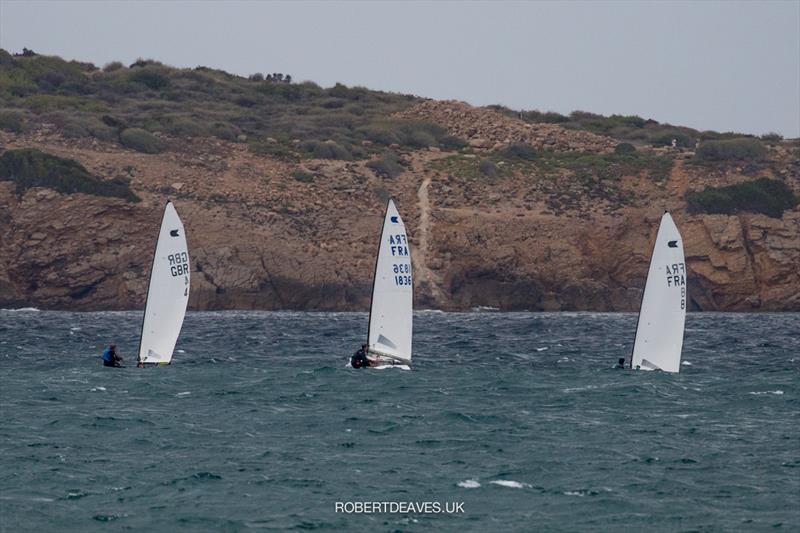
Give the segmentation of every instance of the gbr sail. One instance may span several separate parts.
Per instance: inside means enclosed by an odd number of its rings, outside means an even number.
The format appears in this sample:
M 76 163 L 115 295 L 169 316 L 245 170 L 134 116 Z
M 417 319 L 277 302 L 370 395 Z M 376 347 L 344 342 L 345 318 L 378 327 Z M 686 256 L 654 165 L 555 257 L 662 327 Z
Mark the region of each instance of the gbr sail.
M 150 277 L 139 349 L 138 360 L 145 363 L 170 363 L 183 322 L 189 297 L 190 278 L 188 249 L 183 225 L 172 203 L 167 201 L 157 242 Z
M 377 355 L 410 364 L 412 352 L 412 321 L 413 283 L 409 245 L 404 224 L 393 201 L 389 199 L 386 210 L 376 264 L 371 305 L 368 335 L 368 348 L 370 355 Z
M 669 213 L 665 213 L 662 218 L 656 239 L 643 296 L 632 355 L 631 367 L 635 369 L 652 370 L 658 369 L 669 372 L 679 372 L 680 368 L 686 309 L 688 300 L 683 246 L 680 234 Z

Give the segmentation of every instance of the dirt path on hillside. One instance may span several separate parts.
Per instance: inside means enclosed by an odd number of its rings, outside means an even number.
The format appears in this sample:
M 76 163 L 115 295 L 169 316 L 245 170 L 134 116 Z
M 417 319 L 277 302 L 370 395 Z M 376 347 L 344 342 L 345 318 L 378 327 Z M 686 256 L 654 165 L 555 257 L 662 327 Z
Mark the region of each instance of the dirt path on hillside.
M 431 176 L 425 176 L 418 190 L 418 202 L 419 216 L 417 256 L 417 262 L 415 276 L 423 283 L 428 286 L 431 296 L 436 303 L 443 302 L 443 295 L 441 289 L 441 281 L 429 267 L 430 243 L 430 236 L 432 228 L 430 199 L 428 190 L 431 183 Z
M 672 169 L 670 173 L 669 182 L 669 186 L 676 198 L 683 198 L 688 189 L 688 177 L 684 169 L 684 162 L 682 159 L 676 158 Z

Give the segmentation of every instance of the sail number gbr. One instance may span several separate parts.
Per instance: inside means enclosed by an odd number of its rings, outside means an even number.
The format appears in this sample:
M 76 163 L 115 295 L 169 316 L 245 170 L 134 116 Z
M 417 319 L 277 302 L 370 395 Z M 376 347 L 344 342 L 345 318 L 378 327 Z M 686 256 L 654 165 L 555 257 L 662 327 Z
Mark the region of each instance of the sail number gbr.
M 178 252 L 180 253 L 171 254 L 167 256 L 170 268 L 171 275 L 174 277 L 187 275 L 189 273 L 188 256 L 187 252 Z
M 394 280 L 397 286 L 412 286 L 412 281 L 410 264 L 393 264 Z

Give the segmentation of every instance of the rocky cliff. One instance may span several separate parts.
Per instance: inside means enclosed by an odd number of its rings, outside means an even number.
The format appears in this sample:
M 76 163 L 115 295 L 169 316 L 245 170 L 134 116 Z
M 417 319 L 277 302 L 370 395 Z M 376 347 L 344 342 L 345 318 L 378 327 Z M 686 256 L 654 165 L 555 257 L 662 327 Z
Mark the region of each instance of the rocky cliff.
M 617 143 L 608 137 L 548 124 L 535 125 L 460 103 L 427 101 L 402 112 L 402 117 L 430 120 L 469 142 L 467 150 L 393 148 L 404 170 L 397 178 L 380 177 L 363 160 L 281 159 L 255 153 L 242 143 L 200 138 L 172 139 L 169 151 L 147 155 L 94 139 L 65 139 L 56 131 L 0 132 L 0 142 L 5 149 L 29 147 L 76 160 L 97 176 L 127 176 L 141 203 L 33 187 L 19 196 L 10 182 L 0 180 L 0 307 L 23 306 L 75 310 L 139 308 L 143 305 L 157 227 L 165 199 L 172 198 L 186 226 L 193 266 L 191 309 L 276 309 L 367 310 L 376 248 L 385 199 L 395 196 L 412 240 L 416 307 L 466 310 L 481 305 L 500 309 L 630 311 L 638 308 L 658 219 L 665 209 L 672 211 L 685 240 L 692 308 L 706 310 L 800 310 L 800 209 L 794 208 L 778 219 L 750 212 L 731 216 L 687 213 L 684 193 L 710 185 L 736 183 L 760 174 L 778 177 L 800 193 L 796 146 L 773 149 L 769 166 L 712 168 L 693 164 L 690 152 L 651 149 L 650 167 L 617 167 L 617 178 L 604 177 L 608 167 L 573 155 L 610 153 Z M 521 142 L 551 154 L 530 163 L 503 158 L 503 148 Z M 308 179 L 292 177 L 299 168 Z

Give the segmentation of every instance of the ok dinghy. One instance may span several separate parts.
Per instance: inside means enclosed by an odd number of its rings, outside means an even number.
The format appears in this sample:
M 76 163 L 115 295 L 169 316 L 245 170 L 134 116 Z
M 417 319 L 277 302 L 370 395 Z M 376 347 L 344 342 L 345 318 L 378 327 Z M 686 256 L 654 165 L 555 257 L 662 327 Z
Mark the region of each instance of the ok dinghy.
M 407 370 L 411 362 L 412 348 L 412 329 L 413 283 L 411 266 L 410 249 L 404 224 L 392 199 L 387 205 L 376 262 L 367 339 L 367 354 L 368 366 L 375 367 L 398 366 Z
M 138 363 L 169 364 L 184 320 L 189 296 L 190 278 L 189 259 L 186 238 L 183 225 L 172 203 L 167 201 L 156 246 L 150 277 L 138 353 Z
M 665 212 L 661 220 L 655 243 L 641 305 L 631 361 L 631 369 L 658 370 L 677 373 L 680 369 L 684 327 L 687 303 L 686 271 L 683 246 L 680 234 L 669 213 Z

